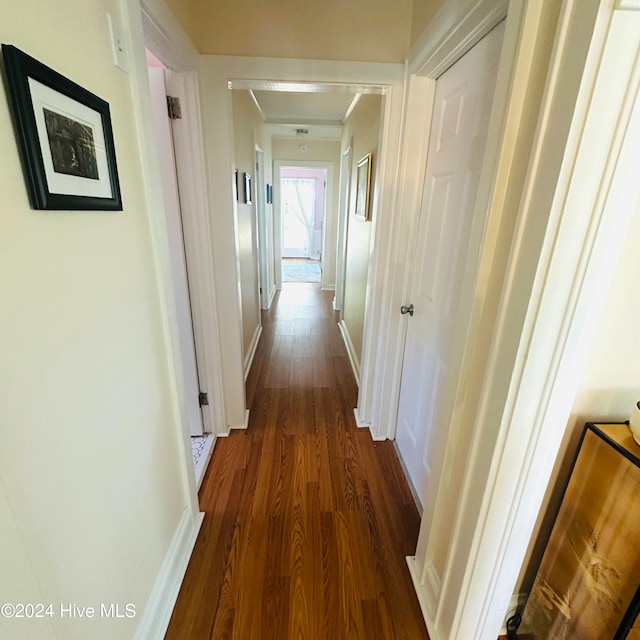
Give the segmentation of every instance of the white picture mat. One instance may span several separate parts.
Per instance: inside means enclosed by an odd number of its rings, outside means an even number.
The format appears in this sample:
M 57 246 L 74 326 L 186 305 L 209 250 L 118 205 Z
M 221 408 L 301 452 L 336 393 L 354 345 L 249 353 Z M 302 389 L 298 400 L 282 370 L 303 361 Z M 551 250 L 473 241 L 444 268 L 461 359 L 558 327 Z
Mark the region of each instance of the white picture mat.
M 34 111 L 39 141 L 41 147 L 48 189 L 50 193 L 92 197 L 112 198 L 114 194 L 112 193 L 101 114 L 96 111 L 37 81 L 32 78 L 28 78 Z M 54 172 L 53 161 L 44 116 L 44 108 L 68 118 L 80 122 L 90 128 L 93 134 L 98 170 L 98 180 Z

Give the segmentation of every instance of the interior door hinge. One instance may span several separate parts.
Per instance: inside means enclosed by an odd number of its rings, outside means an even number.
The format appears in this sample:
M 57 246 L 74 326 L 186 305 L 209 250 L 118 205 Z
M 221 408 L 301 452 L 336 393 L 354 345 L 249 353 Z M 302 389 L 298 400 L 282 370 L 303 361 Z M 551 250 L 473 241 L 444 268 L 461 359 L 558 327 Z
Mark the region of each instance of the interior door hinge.
M 202 406 L 207 406 L 209 405 L 208 394 L 205 392 L 200 392 L 199 395 L 199 404 L 202 408 Z
M 181 119 L 181 107 L 179 98 L 170 96 L 166 96 L 167 104 L 168 115 L 170 119 Z

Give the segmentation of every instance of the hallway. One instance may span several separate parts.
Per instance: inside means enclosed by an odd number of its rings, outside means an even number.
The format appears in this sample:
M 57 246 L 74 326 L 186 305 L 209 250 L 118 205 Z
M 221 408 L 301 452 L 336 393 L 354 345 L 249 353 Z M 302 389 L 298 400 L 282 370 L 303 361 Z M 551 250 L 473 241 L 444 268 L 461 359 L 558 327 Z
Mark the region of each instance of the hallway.
M 199 496 L 205 518 L 165 638 L 179 640 L 206 640 L 210 638 L 336 640 L 343 638 L 419 639 L 428 637 L 404 557 L 414 553 L 420 519 L 391 442 L 373 442 L 368 430 L 356 428 L 354 417 L 357 389 L 331 304 L 332 292 L 321 292 L 319 284 L 285 283 L 269 311 L 262 313 L 263 332 L 247 382 L 247 401 L 251 411 L 249 428 L 218 439 Z

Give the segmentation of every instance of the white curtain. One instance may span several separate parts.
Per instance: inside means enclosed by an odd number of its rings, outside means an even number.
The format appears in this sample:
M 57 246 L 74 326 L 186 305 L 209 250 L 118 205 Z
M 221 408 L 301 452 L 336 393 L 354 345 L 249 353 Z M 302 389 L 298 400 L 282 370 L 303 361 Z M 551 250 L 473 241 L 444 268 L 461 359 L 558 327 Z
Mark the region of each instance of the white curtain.
M 315 180 L 303 178 L 282 178 L 281 183 L 281 188 L 283 204 L 284 233 L 283 248 L 297 249 L 308 255 L 310 249 L 312 236 L 314 228 L 315 190 Z

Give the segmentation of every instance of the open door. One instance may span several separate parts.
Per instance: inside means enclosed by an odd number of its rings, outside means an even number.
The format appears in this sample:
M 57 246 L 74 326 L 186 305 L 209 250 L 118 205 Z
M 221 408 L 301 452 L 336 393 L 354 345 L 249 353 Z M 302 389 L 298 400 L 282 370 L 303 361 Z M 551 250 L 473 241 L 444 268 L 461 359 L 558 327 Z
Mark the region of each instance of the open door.
M 171 265 L 171 271 L 178 322 L 178 334 L 183 376 L 187 405 L 187 413 L 190 435 L 201 436 L 204 432 L 203 419 L 200 403 L 200 389 L 196 356 L 193 325 L 185 253 L 181 212 L 172 133 L 167 103 L 167 96 L 165 85 L 164 68 L 148 67 L 151 95 L 152 109 L 163 182 L 163 190 Z

